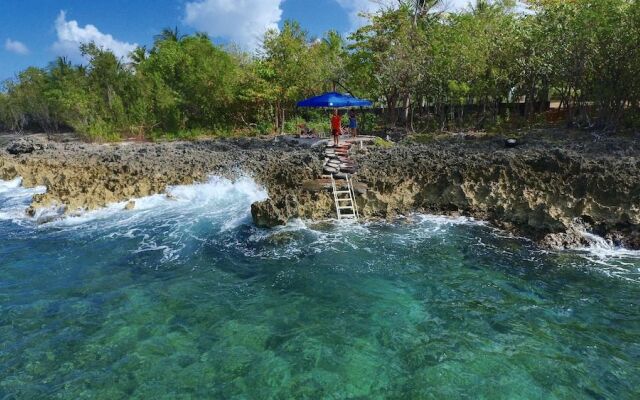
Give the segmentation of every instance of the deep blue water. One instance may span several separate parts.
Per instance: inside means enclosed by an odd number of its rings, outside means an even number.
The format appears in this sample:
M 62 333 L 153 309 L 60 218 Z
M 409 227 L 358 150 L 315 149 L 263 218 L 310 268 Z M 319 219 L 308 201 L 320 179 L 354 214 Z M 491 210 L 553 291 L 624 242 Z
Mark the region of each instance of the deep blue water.
M 293 223 L 289 227 L 270 231 L 252 227 L 249 215 L 250 203 L 267 195 L 247 179 L 235 183 L 213 179 L 209 184 L 172 189 L 173 201 L 160 196 L 139 200 L 134 211 L 122 211 L 120 206 L 40 226 L 21 216 L 34 190 L 19 189 L 18 182 L 0 182 L 0 399 L 109 399 L 148 398 L 289 399 L 640 399 L 640 259 L 639 254 L 601 247 L 589 252 L 544 252 L 526 240 L 510 237 L 478 222 L 416 215 L 396 222 L 359 225 Z

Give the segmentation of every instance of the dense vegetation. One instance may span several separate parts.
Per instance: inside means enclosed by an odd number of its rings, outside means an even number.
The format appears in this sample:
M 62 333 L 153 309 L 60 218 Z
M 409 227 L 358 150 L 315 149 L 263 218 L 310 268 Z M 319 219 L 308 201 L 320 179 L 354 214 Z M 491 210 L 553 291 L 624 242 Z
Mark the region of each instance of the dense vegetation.
M 126 60 L 119 60 L 111 52 L 88 42 L 81 49 L 87 61 L 84 65 L 74 65 L 61 57 L 45 68 L 29 68 L 5 83 L 0 96 L 0 129 L 57 131 L 71 129 L 96 138 L 115 140 L 127 136 L 160 135 L 184 136 L 224 132 L 263 133 L 293 130 L 301 111 L 295 109 L 296 100 L 331 89 L 338 82 L 338 89 L 375 100 L 384 110 L 384 124 L 434 129 L 459 128 L 485 128 L 509 118 L 513 111 L 504 104 L 522 102 L 524 116 L 531 119 L 550 98 L 558 101 L 561 108 L 558 117 L 570 125 L 612 131 L 640 127 L 640 0 L 528 0 L 529 12 L 523 12 L 512 0 L 478 1 L 474 7 L 460 13 L 439 13 L 436 0 L 399 0 L 369 18 L 370 22 L 345 39 L 333 31 L 320 38 L 311 38 L 296 22 L 286 22 L 281 30 L 266 33 L 260 53 L 253 55 L 214 45 L 205 34 L 182 36 L 170 29 L 157 36 L 151 49 L 139 48 Z M 314 113 L 305 111 L 304 118 L 314 118 Z

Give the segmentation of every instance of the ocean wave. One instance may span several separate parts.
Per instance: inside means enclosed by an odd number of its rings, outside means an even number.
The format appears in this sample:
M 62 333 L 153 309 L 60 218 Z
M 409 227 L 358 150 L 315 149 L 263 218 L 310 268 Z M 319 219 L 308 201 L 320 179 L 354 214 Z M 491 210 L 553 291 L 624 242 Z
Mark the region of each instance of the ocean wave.
M 35 194 L 42 194 L 46 192 L 46 187 L 40 186 L 29 188 L 23 187 L 23 179 L 19 177 L 9 181 L 0 180 L 0 221 L 7 220 L 17 223 L 24 222 L 28 218 L 25 212 Z
M 130 253 L 141 256 L 160 254 L 160 264 L 180 261 L 214 244 L 255 259 L 293 259 L 322 254 L 328 251 L 340 254 L 355 251 L 385 257 L 385 252 L 420 251 L 427 242 L 447 245 L 452 236 L 466 236 L 468 245 L 477 248 L 481 252 L 510 252 L 515 257 L 521 257 L 517 246 L 502 246 L 504 240 L 522 243 L 527 242 L 490 226 L 485 222 L 466 217 L 451 217 L 415 213 L 390 222 L 382 221 L 363 222 L 330 220 L 317 222 L 297 219 L 284 226 L 271 229 L 259 229 L 252 225 L 249 208 L 253 202 L 267 199 L 267 191 L 250 178 L 243 177 L 234 181 L 213 176 L 203 183 L 169 187 L 165 193 L 130 200 L 136 203 L 132 210 L 124 210 L 129 201 L 111 204 L 101 209 L 64 216 L 44 225 L 37 225 L 38 220 L 60 216 L 62 209 L 54 208 L 39 211 L 35 217 L 26 217 L 25 210 L 34 195 L 47 191 L 44 187 L 24 188 L 20 178 L 9 181 L 0 181 L 0 220 L 9 220 L 22 225 L 28 223 L 39 232 L 47 233 L 84 235 L 93 240 L 128 240 L 135 244 Z M 590 243 L 588 247 L 570 250 L 586 262 L 575 265 L 627 280 L 640 281 L 640 252 L 616 247 L 599 237 L 584 231 Z M 540 253 L 543 258 L 547 252 L 532 245 L 528 252 Z
M 261 258 L 289 259 L 301 257 L 311 254 L 319 254 L 326 251 L 339 252 L 347 252 L 353 250 L 360 250 L 374 254 L 378 249 L 371 247 L 373 241 L 382 240 L 391 248 L 400 249 L 406 246 L 417 246 L 429 239 L 446 240 L 449 230 L 462 226 L 484 226 L 485 222 L 463 217 L 453 217 L 422 214 L 412 214 L 392 221 L 361 221 L 332 219 L 321 221 L 298 219 L 290 221 L 287 225 L 268 229 L 255 229 L 242 241 L 232 241 L 228 245 L 240 249 L 245 256 Z
M 580 232 L 590 245 L 571 250 L 588 261 L 592 268 L 605 275 L 635 282 L 640 282 L 640 251 L 627 249 L 623 247 L 614 245 L 605 239 L 597 235 L 590 233 L 585 230 L 580 230 Z
M 604 238 L 588 231 L 583 227 L 577 225 L 575 228 L 576 232 L 582 236 L 589 245 L 573 248 L 573 251 L 587 255 L 592 259 L 605 260 L 610 259 L 633 258 L 640 259 L 640 251 L 627 249 L 621 246 L 617 246 Z
M 209 214 L 221 211 L 219 207 L 213 207 L 225 203 L 233 204 L 242 198 L 244 204 L 267 199 L 267 192 L 249 177 L 242 177 L 235 181 L 215 176 L 211 176 L 206 182 L 189 185 L 180 185 L 168 187 L 165 193 L 138 198 L 134 198 L 124 201 L 110 204 L 102 208 L 89 211 L 78 210 L 64 215 L 64 208 L 57 206 L 41 209 L 32 217 L 28 217 L 24 212 L 34 195 L 46 192 L 46 187 L 39 187 L 28 189 L 21 186 L 22 178 L 17 178 L 11 181 L 0 181 L 0 212 L 11 217 L 34 222 L 52 221 L 46 227 L 71 227 L 97 221 L 110 222 L 115 216 L 117 224 L 124 225 L 128 222 L 133 222 L 141 216 L 148 216 L 155 211 L 183 210 L 191 212 L 200 211 L 205 214 Z M 131 210 L 124 209 L 131 201 L 136 205 Z
M 0 194 L 3 194 L 7 192 L 12 191 L 22 186 L 22 178 L 19 177 L 9 181 L 0 180 Z
M 232 230 L 245 223 L 250 224 L 250 207 L 253 202 L 266 199 L 268 195 L 264 189 L 249 177 L 242 177 L 234 181 L 212 175 L 206 182 L 168 187 L 165 193 L 110 204 L 100 209 L 63 215 L 64 209 L 53 207 L 40 210 L 31 218 L 24 213 L 34 194 L 44 192 L 43 188 L 25 189 L 20 186 L 20 180 L 1 183 L 3 191 L 0 195 L 0 216 L 17 224 L 44 235 L 81 237 L 89 241 L 112 240 L 129 240 L 137 245 L 132 254 L 144 255 L 158 252 L 162 254 L 162 263 L 178 260 L 187 251 L 194 251 L 193 242 L 200 243 L 208 239 L 218 231 Z M 136 204 L 129 211 L 125 207 L 131 201 Z M 51 221 L 40 225 L 38 221 Z

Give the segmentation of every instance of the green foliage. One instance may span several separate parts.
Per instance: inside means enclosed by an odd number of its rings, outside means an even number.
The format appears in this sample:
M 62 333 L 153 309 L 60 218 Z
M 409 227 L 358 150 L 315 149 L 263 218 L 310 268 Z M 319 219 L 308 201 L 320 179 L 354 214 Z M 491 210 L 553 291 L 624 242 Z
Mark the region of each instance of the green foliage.
M 387 109 L 386 122 L 392 125 L 402 121 L 409 126 L 415 113 L 427 117 L 427 124 L 450 128 L 463 127 L 485 128 L 499 121 L 498 103 L 524 101 L 526 118 L 533 118 L 538 103 L 548 101 L 551 91 L 561 98 L 563 108 L 567 109 L 568 122 L 576 125 L 614 128 L 634 125 L 630 116 L 639 112 L 638 77 L 640 29 L 639 0 L 577 0 L 573 1 L 542 0 L 530 2 L 536 13 L 518 14 L 513 1 L 478 2 L 471 10 L 454 14 L 417 13 L 413 2 L 402 2 L 400 7 L 388 9 L 374 16 L 371 21 L 352 36 L 351 75 L 359 83 L 365 95 L 384 100 Z
M 328 116 L 316 117 L 311 118 L 307 118 L 300 116 L 296 116 L 296 117 L 289 119 L 285 122 L 284 131 L 292 133 L 298 133 L 301 129 L 302 126 L 304 126 L 309 130 L 315 133 L 320 136 L 325 136 L 329 135 L 330 131 L 330 120 Z
M 256 136 L 257 132 L 248 130 L 234 130 L 223 127 L 216 127 L 212 129 L 197 128 L 174 131 L 154 131 L 149 134 L 149 139 L 156 141 L 176 141 L 181 140 L 190 141 L 205 138 L 224 138 L 235 137 Z
M 428 144 L 432 143 L 437 140 L 437 137 L 432 133 L 422 133 L 420 134 L 413 134 L 409 136 L 404 140 L 408 142 L 409 143 Z
M 182 130 L 173 132 L 169 131 L 155 131 L 151 133 L 150 138 L 155 141 L 165 141 L 188 140 L 195 140 L 199 138 L 204 137 L 211 136 L 210 132 L 202 129 L 193 129 L 189 130 Z
M 389 123 L 394 123 L 396 118 L 396 109 L 400 103 L 407 103 L 419 84 L 424 78 L 424 65 L 427 61 L 424 56 L 425 52 L 426 31 L 414 23 L 413 9 L 406 5 L 401 5 L 398 9 L 390 10 L 373 16 L 370 24 L 361 28 L 353 34 L 351 38 L 353 42 L 351 48 L 353 55 L 349 66 L 355 78 L 359 92 L 374 94 L 373 98 L 384 98 L 388 111 L 387 118 Z
M 114 126 L 102 120 L 96 120 L 87 126 L 85 133 L 86 137 L 91 140 L 97 141 L 108 142 L 114 142 L 118 141 L 122 138 L 116 131 Z
M 172 37 L 157 41 L 149 55 L 137 68 L 139 79 L 147 82 L 144 88 L 148 91 L 150 111 L 157 117 L 153 125 L 167 131 L 176 131 L 193 129 L 199 127 L 218 125 L 232 125 L 231 111 L 234 104 L 238 78 L 237 65 L 229 54 L 213 44 L 206 36 L 198 35 L 177 39 Z
M 379 137 L 375 137 L 373 145 L 377 147 L 385 148 L 389 148 L 394 146 L 395 145 L 391 142 Z
M 613 129 L 621 126 L 621 121 L 638 112 L 637 105 L 640 100 L 637 69 L 640 62 L 640 51 L 637 45 L 640 39 L 640 21 L 638 17 L 640 2 L 636 0 L 577 0 L 570 2 L 553 0 L 532 1 L 536 14 L 527 18 L 526 23 L 520 33 L 521 38 L 531 37 L 528 42 L 535 45 L 526 52 L 535 53 L 535 57 L 528 57 L 530 61 L 528 88 L 532 91 L 545 87 L 551 88 L 558 96 L 564 108 L 568 110 L 569 122 L 581 126 L 596 126 Z
M 369 16 L 369 22 L 352 34 L 348 43 L 337 32 L 329 32 L 320 38 L 311 37 L 298 23 L 287 21 L 281 29 L 266 32 L 261 53 L 253 55 L 215 45 L 205 34 L 182 35 L 175 29 L 166 29 L 156 36 L 152 48 L 137 47 L 127 59 L 119 59 L 111 52 L 88 42 L 80 47 L 86 62 L 78 66 L 61 57 L 44 69 L 30 67 L 4 83 L 0 92 L 0 129 L 18 131 L 30 129 L 51 132 L 71 129 L 92 139 L 109 141 L 129 137 L 170 140 L 223 135 L 250 135 L 297 132 L 302 123 L 322 134 L 330 130 L 327 110 L 297 110 L 294 104 L 300 99 L 334 89 L 374 100 L 384 108 L 384 121 L 372 113 L 359 115 L 359 126 L 373 131 L 400 124 L 412 130 L 482 129 L 497 132 L 513 129 L 519 125 L 544 124 L 535 105 L 553 98 L 559 100 L 569 125 L 610 129 L 640 127 L 640 0 L 529 0 L 533 13 L 520 14 L 513 0 L 479 1 L 472 8 L 456 13 L 437 12 L 438 0 L 399 1 Z M 524 118 L 520 117 L 516 106 L 507 111 L 499 104 L 524 102 Z
M 273 30 L 266 33 L 264 40 L 264 55 L 259 61 L 258 77 L 264 82 L 265 98 L 270 104 L 272 111 L 271 115 L 274 122 L 274 130 L 281 133 L 285 130 L 285 125 L 287 114 L 293 111 L 295 103 L 301 99 L 331 89 L 334 83 L 339 81 L 343 74 L 344 59 L 347 55 L 342 38 L 335 32 L 329 32 L 324 40 L 312 41 L 304 30 L 295 22 L 287 21 L 281 31 Z

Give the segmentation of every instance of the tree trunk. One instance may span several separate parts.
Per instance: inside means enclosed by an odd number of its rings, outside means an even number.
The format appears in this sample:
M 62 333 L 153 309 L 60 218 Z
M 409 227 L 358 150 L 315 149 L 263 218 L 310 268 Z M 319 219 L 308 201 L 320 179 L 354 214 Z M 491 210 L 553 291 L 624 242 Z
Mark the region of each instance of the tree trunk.
M 397 101 L 398 97 L 397 94 L 391 94 L 386 96 L 388 110 L 387 111 L 387 124 L 390 126 L 395 126 L 397 121 Z
M 415 134 L 414 124 L 415 106 L 414 104 L 411 108 L 410 119 L 409 128 L 413 134 L 414 132 Z
M 525 99 L 525 117 L 526 119 L 530 119 L 532 117 L 534 109 L 535 95 L 535 85 L 532 83 L 529 88 L 528 92 Z
M 286 108 L 282 107 L 281 114 L 280 127 L 279 134 L 281 134 L 281 136 L 284 132 L 285 118 L 285 109 Z
M 280 121 L 280 107 L 279 103 L 277 103 L 275 104 L 274 115 L 274 131 L 272 132 L 276 133 L 279 131 Z
M 404 118 L 405 128 L 409 128 L 410 123 L 409 119 L 410 115 L 409 116 L 411 104 L 411 99 L 410 95 L 406 95 L 404 102 Z

